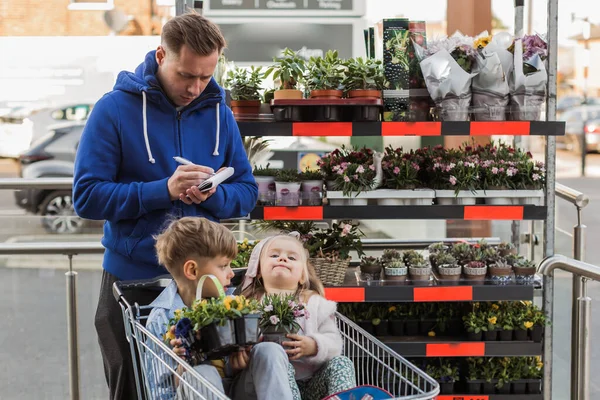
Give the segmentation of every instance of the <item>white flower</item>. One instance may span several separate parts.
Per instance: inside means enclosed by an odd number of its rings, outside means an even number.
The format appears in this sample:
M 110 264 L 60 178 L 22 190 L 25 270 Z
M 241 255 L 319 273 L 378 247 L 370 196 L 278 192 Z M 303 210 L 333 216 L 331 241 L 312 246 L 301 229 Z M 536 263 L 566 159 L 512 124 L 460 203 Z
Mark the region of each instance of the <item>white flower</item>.
M 350 182 L 350 178 L 348 176 L 344 176 L 344 181 L 346 182 Z
M 365 171 L 363 166 L 361 165 L 357 168 L 356 172 L 359 173 L 363 173 Z
M 532 175 L 532 179 L 533 181 L 537 181 L 541 178 L 539 174 L 534 174 Z
M 265 312 L 269 312 L 273 311 L 273 305 L 270 304 L 266 306 L 265 305 L 264 310 Z
M 498 169 L 497 167 L 493 167 L 491 170 L 492 174 L 498 174 Z
M 456 177 L 452 176 L 450 176 L 449 181 L 453 186 L 456 185 L 457 181 Z
M 448 165 L 448 169 L 450 170 L 456 167 L 456 164 L 455 163 L 451 163 Z
M 277 325 L 280 321 L 280 320 L 276 315 L 272 315 L 269 319 L 272 325 Z

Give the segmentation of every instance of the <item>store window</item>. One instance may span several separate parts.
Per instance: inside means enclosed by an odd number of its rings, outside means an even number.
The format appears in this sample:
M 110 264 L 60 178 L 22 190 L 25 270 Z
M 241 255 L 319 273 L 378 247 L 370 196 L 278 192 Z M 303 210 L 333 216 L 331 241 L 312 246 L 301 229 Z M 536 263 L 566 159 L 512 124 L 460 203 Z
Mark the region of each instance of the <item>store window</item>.
M 71 0 L 68 9 L 73 10 L 110 10 L 114 8 L 114 0 Z

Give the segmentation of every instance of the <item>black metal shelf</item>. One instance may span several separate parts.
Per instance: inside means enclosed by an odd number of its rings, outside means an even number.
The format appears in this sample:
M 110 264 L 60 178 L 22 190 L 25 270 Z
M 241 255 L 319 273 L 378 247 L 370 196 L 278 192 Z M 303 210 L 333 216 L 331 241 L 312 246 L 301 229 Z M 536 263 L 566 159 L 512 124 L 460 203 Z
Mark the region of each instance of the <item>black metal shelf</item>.
M 512 341 L 502 342 L 476 342 L 462 341 L 452 338 L 434 337 L 430 338 L 420 337 L 379 337 L 379 339 L 393 350 L 404 357 L 506 357 L 535 356 L 542 355 L 543 350 L 542 343 L 538 343 L 529 341 L 523 342 Z
M 547 215 L 547 206 L 523 205 L 511 206 L 469 205 L 427 205 L 425 206 L 304 206 L 294 207 L 272 206 L 257 206 L 250 214 L 250 219 L 257 220 L 312 220 L 343 219 L 369 219 L 376 220 L 380 219 L 443 220 L 545 220 Z
M 560 136 L 565 134 L 565 123 L 560 121 L 501 121 L 479 122 L 275 122 L 253 121 L 237 121 L 241 136 L 365 136 L 484 136 L 501 135 L 524 136 Z

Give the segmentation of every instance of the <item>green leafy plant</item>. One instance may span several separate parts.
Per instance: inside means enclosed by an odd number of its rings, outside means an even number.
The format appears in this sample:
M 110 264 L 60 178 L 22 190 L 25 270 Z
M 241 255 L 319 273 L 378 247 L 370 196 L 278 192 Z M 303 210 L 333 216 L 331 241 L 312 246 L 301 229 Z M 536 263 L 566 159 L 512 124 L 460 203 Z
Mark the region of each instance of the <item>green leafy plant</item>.
M 485 321 L 484 314 L 480 312 L 476 311 L 472 311 L 463 317 L 464 326 L 467 332 L 472 333 L 478 334 L 483 331 L 487 330 L 487 321 Z
M 442 383 L 453 383 L 458 381 L 460 377 L 459 374 L 459 368 L 451 361 L 440 358 L 435 364 L 428 364 L 426 369 L 426 373 L 434 379 Z
M 280 89 L 297 89 L 297 85 L 303 78 L 306 68 L 305 59 L 298 55 L 298 53 L 286 47 L 282 53 L 281 57 L 277 57 L 273 60 L 276 64 L 268 68 L 264 74 L 263 78 L 267 78 L 271 73 L 273 76 L 273 80 L 280 80 Z
M 244 148 L 251 166 L 255 167 L 256 163 L 261 160 L 261 159 L 268 151 L 270 139 L 265 139 L 261 137 L 244 137 Z
M 280 171 L 279 169 L 275 179 L 276 182 L 289 182 L 291 183 L 300 181 L 300 176 L 297 170 L 295 169 L 281 169 Z
M 397 250 L 393 249 L 384 249 L 381 259 L 382 263 L 386 266 L 392 262 L 398 261 L 402 261 L 402 253 Z
M 478 357 L 472 357 L 466 359 L 467 367 L 467 380 L 472 381 L 480 379 L 481 373 L 481 366 L 484 362 L 484 358 Z
M 246 238 L 240 243 L 238 243 L 238 251 L 237 255 L 235 259 L 231 261 L 231 266 L 235 268 L 240 268 L 247 267 L 249 262 L 250 256 L 254 247 L 258 244 L 259 240 L 251 242 Z
M 302 303 L 298 303 L 293 295 L 284 295 L 272 294 L 263 296 L 262 305 L 260 309 L 262 313 L 259 324 L 263 332 L 268 330 L 281 332 L 294 333 L 299 332 L 300 326 L 295 319 L 304 316 L 305 312 L 305 308 Z
M 452 268 L 456 267 L 457 265 L 456 259 L 450 254 L 446 253 L 436 254 L 435 260 L 438 267 L 443 268 L 443 267 Z
M 405 264 L 409 267 L 422 267 L 426 266 L 426 262 L 424 256 L 420 253 L 414 250 L 409 250 L 404 252 L 403 256 L 403 260 Z
M 273 177 L 277 176 L 279 170 L 270 168 L 270 164 L 268 164 L 264 167 L 262 167 L 256 166 L 253 171 L 253 175 L 256 176 L 273 176 Z
M 369 59 L 364 59 L 360 57 L 348 59 L 343 63 L 346 68 L 344 75 L 343 85 L 346 91 L 357 90 L 384 90 L 385 78 L 383 70 L 383 65 L 381 60 Z
M 359 229 L 359 224 L 348 220 L 332 224 L 330 228 L 318 230 L 304 236 L 302 238 L 312 257 L 321 257 L 333 260 L 332 261 L 349 259 L 351 251 L 355 251 L 360 258 L 364 253 L 361 239 L 365 234 Z
M 344 78 L 344 74 L 345 68 L 342 61 L 338 56 L 337 50 L 328 50 L 324 57 L 311 57 L 307 65 L 307 70 L 305 79 L 307 87 L 311 90 L 343 90 L 342 82 Z
M 382 160 L 382 168 L 384 176 L 384 187 L 397 190 L 406 189 L 413 189 L 421 186 L 421 182 L 419 178 L 420 165 L 421 159 L 412 153 L 403 153 L 402 148 L 396 148 L 389 146 L 384 149 L 384 156 Z
M 244 68 L 238 68 L 228 71 L 226 85 L 231 91 L 231 98 L 236 101 L 261 100 L 261 97 L 259 91 L 261 89 L 262 77 L 261 71 L 262 67 L 256 67 L 252 66 L 250 71 Z
M 451 249 L 451 253 L 459 263 L 459 264 L 464 265 L 473 260 L 473 254 L 474 252 L 472 246 L 468 243 L 455 243 Z
M 302 181 L 319 180 L 323 180 L 323 176 L 320 170 L 312 170 L 307 168 L 306 170 L 300 173 L 300 180 Z

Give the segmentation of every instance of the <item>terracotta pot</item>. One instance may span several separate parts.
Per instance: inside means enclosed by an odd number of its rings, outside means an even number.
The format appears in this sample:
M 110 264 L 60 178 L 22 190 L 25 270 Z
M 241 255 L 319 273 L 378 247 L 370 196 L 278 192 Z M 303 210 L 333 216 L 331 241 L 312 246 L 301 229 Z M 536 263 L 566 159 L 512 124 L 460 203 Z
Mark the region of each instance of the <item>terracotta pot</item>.
M 260 113 L 261 100 L 231 100 L 231 108 L 233 113 L 242 115 L 243 114 L 252 114 L 256 115 Z
M 510 276 L 512 273 L 512 268 L 501 268 L 494 266 L 489 266 L 488 269 L 490 276 Z
M 342 98 L 343 94 L 344 93 L 340 90 L 312 90 L 310 93 L 310 97 L 312 98 L 327 99 L 335 99 Z
M 285 99 L 290 100 L 302 99 L 303 97 L 303 93 L 301 90 L 293 89 L 279 89 L 281 90 L 276 90 L 274 93 L 274 99 L 277 100 L 281 100 Z
M 352 90 L 348 92 L 348 97 L 351 98 L 381 98 L 382 96 L 382 91 L 376 90 Z
M 515 270 L 515 275 L 520 276 L 531 276 L 535 275 L 536 272 L 536 268 L 524 268 L 516 266 L 513 266 L 514 272 Z

